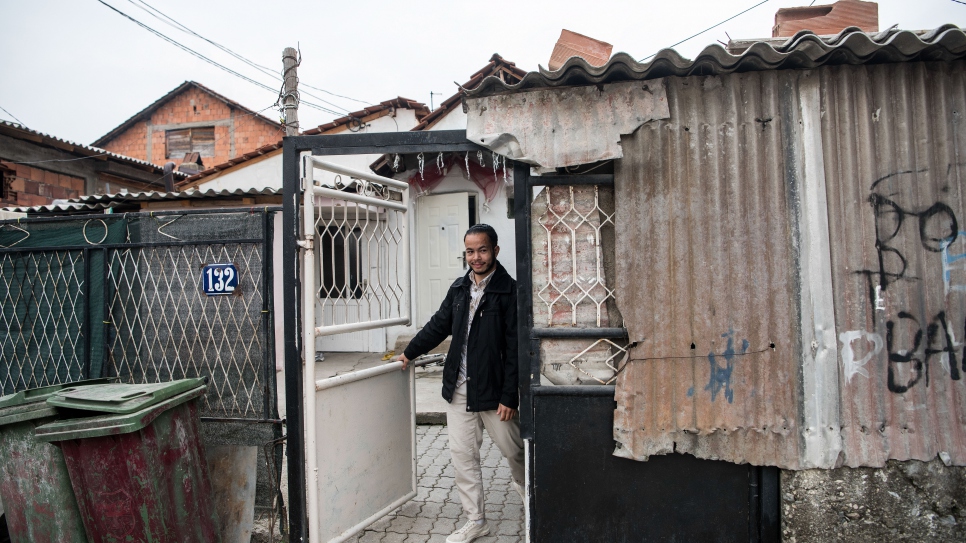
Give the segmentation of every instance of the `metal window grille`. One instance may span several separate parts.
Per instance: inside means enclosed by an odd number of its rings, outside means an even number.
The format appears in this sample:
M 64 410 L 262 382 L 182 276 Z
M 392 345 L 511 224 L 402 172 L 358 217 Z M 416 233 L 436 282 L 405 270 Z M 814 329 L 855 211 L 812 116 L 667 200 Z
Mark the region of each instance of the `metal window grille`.
M 316 335 L 328 335 L 400 324 L 408 324 L 410 320 L 409 265 L 409 241 L 406 223 L 407 192 L 405 183 L 377 177 L 370 173 L 359 172 L 317 159 L 311 159 L 305 171 L 306 184 L 305 215 L 310 224 L 305 228 L 306 236 L 312 236 L 319 247 L 315 254 L 316 302 L 320 310 L 320 320 L 315 323 Z M 334 188 L 314 184 L 314 169 L 336 173 Z M 341 175 L 350 176 L 351 182 L 343 183 Z
M 613 241 L 614 231 L 613 189 L 602 189 L 597 186 L 551 186 L 544 189 L 533 203 L 532 215 L 537 218 L 534 230 L 534 251 L 545 257 L 545 263 L 534 267 L 534 295 L 544 305 L 535 309 L 535 325 L 556 326 L 611 326 L 608 305 L 614 301 L 614 292 L 605 279 L 607 265 L 603 248 L 605 237 Z M 613 253 L 612 243 L 608 249 Z
M 533 270 L 534 328 L 596 328 L 620 326 L 622 322 L 616 303 L 613 286 L 614 276 L 614 209 L 612 188 L 593 185 L 558 185 L 544 187 L 531 204 L 531 225 L 533 249 Z M 579 339 L 549 338 L 541 340 L 541 375 L 553 384 L 614 384 L 626 352 L 626 341 L 596 337 Z

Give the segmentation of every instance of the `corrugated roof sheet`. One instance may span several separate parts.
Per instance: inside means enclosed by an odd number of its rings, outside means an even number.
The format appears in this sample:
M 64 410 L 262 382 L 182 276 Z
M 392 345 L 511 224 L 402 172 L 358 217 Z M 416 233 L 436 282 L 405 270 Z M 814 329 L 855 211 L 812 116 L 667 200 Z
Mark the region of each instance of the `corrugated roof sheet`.
M 142 160 L 111 152 L 94 146 L 78 143 L 37 131 L 16 123 L 0 120 L 0 132 L 13 137 L 47 145 L 80 155 L 94 157 L 101 157 L 123 163 L 138 166 L 142 169 L 147 169 L 159 175 L 163 174 L 163 168 L 151 163 Z M 176 177 L 188 177 L 184 173 L 175 171 Z
M 85 196 L 64 201 L 56 201 L 50 205 L 27 207 L 5 208 L 9 211 L 32 214 L 87 211 L 98 211 L 136 202 L 143 202 L 212 199 L 231 197 L 258 196 L 270 196 L 281 195 L 281 190 L 266 187 L 262 189 L 204 190 L 190 189 L 186 191 L 164 192 L 152 191 L 148 192 L 104 194 Z
M 718 44 L 708 46 L 693 60 L 686 59 L 671 49 L 662 50 L 650 62 L 640 63 L 626 53 L 617 53 L 605 66 L 595 67 L 579 57 L 570 58 L 559 71 L 543 70 L 529 73 L 518 83 L 512 84 L 495 77 L 486 77 L 478 87 L 465 91 L 469 98 L 540 88 L 591 85 L 627 81 L 652 79 L 670 76 L 719 75 L 736 72 L 789 69 L 808 69 L 826 65 L 891 63 L 915 60 L 932 61 L 948 61 L 966 57 L 966 34 L 956 25 L 945 25 L 919 36 L 913 32 L 891 29 L 871 35 L 851 26 L 835 36 L 824 38 L 803 30 L 778 47 L 758 42 L 737 57 Z

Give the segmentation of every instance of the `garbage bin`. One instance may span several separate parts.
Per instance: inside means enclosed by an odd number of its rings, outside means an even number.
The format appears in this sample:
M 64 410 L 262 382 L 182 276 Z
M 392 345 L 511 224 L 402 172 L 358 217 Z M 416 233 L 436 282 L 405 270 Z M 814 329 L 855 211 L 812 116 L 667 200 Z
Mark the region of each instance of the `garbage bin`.
M 37 439 L 57 443 L 61 447 L 87 534 L 92 543 L 109 543 L 131 541 L 167 541 L 208 543 L 220 541 L 207 464 L 200 436 L 197 399 L 205 393 L 204 379 L 186 379 L 163 383 L 136 385 L 114 384 L 60 391 L 47 402 L 77 414 L 98 415 L 59 421 L 36 428 Z
M 109 383 L 114 379 L 94 379 L 27 390 L 0 397 L 0 498 L 4 504 L 7 528 L 11 542 L 43 542 L 86 543 L 87 539 L 72 489 L 64 459 L 59 448 L 35 438 L 35 427 L 56 421 L 58 417 L 57 409 L 45 401 L 55 393 L 69 387 L 75 390 L 79 387 Z

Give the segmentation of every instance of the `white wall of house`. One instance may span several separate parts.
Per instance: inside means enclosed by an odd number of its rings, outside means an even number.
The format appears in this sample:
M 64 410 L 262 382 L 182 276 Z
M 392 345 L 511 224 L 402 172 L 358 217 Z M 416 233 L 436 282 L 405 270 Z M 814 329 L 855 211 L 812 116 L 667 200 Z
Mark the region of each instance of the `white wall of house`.
M 492 225 L 499 236 L 500 256 L 499 261 L 515 279 L 516 276 L 515 220 L 508 217 L 507 187 L 501 188 L 491 202 L 486 203 L 483 193 L 473 182 L 465 177 L 461 169 L 454 167 L 437 187 L 432 190 L 432 195 L 466 192 L 476 195 L 476 222 Z M 419 283 L 419 268 L 426 259 L 427 248 L 419 246 L 416 240 L 420 225 L 416 224 L 417 211 L 421 197 L 415 196 L 412 200 L 410 212 L 413 216 L 412 245 L 414 252 L 411 264 L 414 323 L 407 327 L 392 327 L 387 330 L 388 349 L 392 349 L 399 336 L 410 336 L 416 333 L 423 324 L 418 317 L 420 313 L 420 292 L 416 291 Z M 449 112 L 432 127 L 429 131 L 448 130 L 466 130 L 466 114 L 458 107 Z M 408 180 L 413 171 L 408 171 L 397 177 Z M 512 185 L 512 172 L 508 177 L 508 183 Z M 433 159 L 426 157 L 427 168 Z M 470 160 L 476 160 L 475 154 L 471 153 Z M 512 196 L 512 186 L 508 189 Z
M 282 186 L 282 153 L 280 149 L 267 158 L 255 159 L 232 170 L 223 172 L 201 182 L 198 186 L 199 190 L 241 190 L 272 188 L 281 190 Z M 371 121 L 357 131 L 344 131 L 339 134 L 364 133 L 379 133 L 408 131 L 418 123 L 413 110 L 405 109 L 396 109 L 395 116 L 387 115 Z M 368 171 L 369 167 L 380 155 L 368 154 L 324 157 L 325 159 L 338 164 Z M 332 175 L 320 175 L 316 179 L 324 183 L 331 183 Z

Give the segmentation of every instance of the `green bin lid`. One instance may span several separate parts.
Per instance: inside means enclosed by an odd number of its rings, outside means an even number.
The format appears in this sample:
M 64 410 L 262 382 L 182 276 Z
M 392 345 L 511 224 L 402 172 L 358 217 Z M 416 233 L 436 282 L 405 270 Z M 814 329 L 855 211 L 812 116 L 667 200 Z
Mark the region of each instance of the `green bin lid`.
M 92 387 L 65 388 L 47 399 L 47 403 L 54 406 L 100 413 L 131 414 L 193 389 L 205 386 L 205 380 L 200 377 L 159 383 L 135 384 L 108 384 Z
M 0 397 L 0 426 L 22 422 L 44 417 L 48 417 L 57 414 L 56 408 L 46 403 L 46 400 L 58 392 L 69 388 L 74 389 L 88 386 L 108 384 L 113 382 L 117 379 L 112 377 L 77 381 L 70 383 L 64 383 L 24 390 Z
M 125 434 L 138 431 L 148 426 L 161 414 L 179 405 L 204 395 L 205 389 L 202 379 L 191 379 L 201 385 L 160 401 L 152 402 L 135 413 L 116 413 L 80 418 L 67 419 L 36 427 L 35 437 L 40 441 L 51 442 Z

